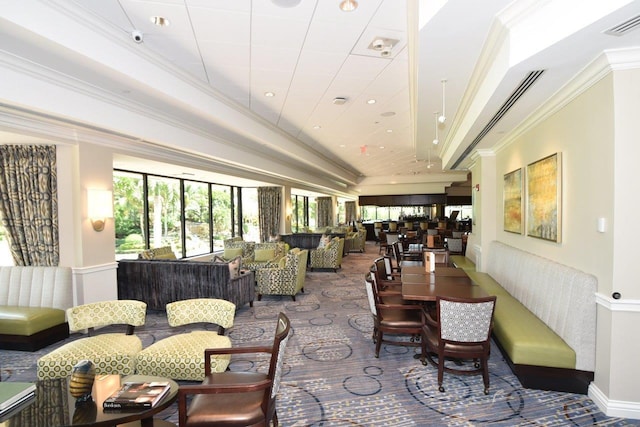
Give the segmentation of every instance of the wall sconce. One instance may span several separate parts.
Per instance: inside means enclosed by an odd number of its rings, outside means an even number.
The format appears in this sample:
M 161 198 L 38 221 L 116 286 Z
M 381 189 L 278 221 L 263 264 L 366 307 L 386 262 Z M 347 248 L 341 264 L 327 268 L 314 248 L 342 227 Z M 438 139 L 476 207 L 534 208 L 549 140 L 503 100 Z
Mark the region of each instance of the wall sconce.
M 108 190 L 91 189 L 87 189 L 88 216 L 95 231 L 103 231 L 105 224 L 107 218 L 113 218 L 113 200 L 112 191 Z

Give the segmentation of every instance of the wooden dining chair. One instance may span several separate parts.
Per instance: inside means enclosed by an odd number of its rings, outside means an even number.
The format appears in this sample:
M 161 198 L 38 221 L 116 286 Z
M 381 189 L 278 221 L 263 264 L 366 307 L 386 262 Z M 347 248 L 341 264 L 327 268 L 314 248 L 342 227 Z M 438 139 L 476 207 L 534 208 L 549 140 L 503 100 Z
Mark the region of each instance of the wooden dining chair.
M 289 318 L 283 313 L 279 313 L 273 344 L 269 346 L 238 347 L 223 349 L 205 350 L 205 378 L 201 385 L 179 385 L 178 398 L 179 426 L 226 426 L 230 427 L 259 426 L 269 426 L 271 422 L 276 427 L 278 423 L 276 409 L 276 402 L 281 382 L 285 351 L 291 328 Z M 209 361 L 212 355 L 228 354 L 235 355 L 249 353 L 270 353 L 268 372 L 228 371 L 218 373 L 212 372 Z M 187 407 L 187 396 L 193 396 L 191 401 Z
M 489 380 L 488 361 L 490 354 L 490 338 L 492 330 L 492 321 L 496 300 L 496 296 L 480 298 L 458 298 L 440 296 L 436 297 L 436 319 L 427 308 L 423 309 L 422 344 L 422 354 L 421 358 L 423 364 L 431 363 L 438 368 L 438 384 L 440 392 L 444 392 L 443 382 L 444 372 L 460 375 L 482 375 L 484 384 L 484 393 L 489 394 Z M 452 358 L 461 361 L 465 359 L 474 359 L 474 369 L 458 368 L 444 363 Z M 434 354 L 438 357 L 436 362 L 430 354 Z

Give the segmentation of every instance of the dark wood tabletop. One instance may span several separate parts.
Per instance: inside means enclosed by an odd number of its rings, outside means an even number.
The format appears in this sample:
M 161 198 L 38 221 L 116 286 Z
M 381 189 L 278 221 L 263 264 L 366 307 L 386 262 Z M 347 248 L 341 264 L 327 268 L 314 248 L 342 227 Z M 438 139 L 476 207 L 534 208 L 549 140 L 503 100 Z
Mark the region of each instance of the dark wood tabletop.
M 469 278 L 463 270 L 450 267 L 437 267 L 434 273 L 427 272 L 424 267 L 411 266 L 402 269 L 401 279 L 402 283 L 402 294 L 404 299 L 418 301 L 435 301 L 437 296 L 449 296 L 463 298 L 474 298 L 487 296 L 489 295 L 478 286 Z

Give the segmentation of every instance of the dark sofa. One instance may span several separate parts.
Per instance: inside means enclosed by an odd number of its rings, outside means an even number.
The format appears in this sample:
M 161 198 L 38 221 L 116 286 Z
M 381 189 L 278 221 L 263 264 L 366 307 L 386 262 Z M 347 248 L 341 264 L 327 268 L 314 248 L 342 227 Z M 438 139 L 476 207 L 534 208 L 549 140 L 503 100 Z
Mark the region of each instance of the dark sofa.
M 255 281 L 253 272 L 249 271 L 244 272 L 237 278 L 231 279 L 227 264 L 207 262 L 176 260 L 120 260 L 118 264 L 117 277 L 118 299 L 135 299 L 147 303 L 147 308 L 153 310 L 165 310 L 166 304 L 175 301 L 194 298 L 218 298 L 233 302 L 238 309 L 248 303 L 252 306 L 255 296 Z

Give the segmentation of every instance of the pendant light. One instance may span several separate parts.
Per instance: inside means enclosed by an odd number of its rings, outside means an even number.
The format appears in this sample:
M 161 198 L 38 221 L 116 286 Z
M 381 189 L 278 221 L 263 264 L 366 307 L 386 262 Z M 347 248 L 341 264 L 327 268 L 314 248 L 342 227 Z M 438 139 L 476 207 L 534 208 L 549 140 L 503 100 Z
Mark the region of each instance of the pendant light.
M 438 122 L 443 125 L 446 121 L 445 111 L 445 89 L 447 80 L 446 79 L 442 79 L 441 81 L 442 85 L 442 108 L 440 116 L 438 118 Z
M 434 113 L 435 117 L 435 137 L 433 141 L 433 144 L 436 145 L 439 143 L 438 135 L 439 117 L 440 112 L 436 112 Z

